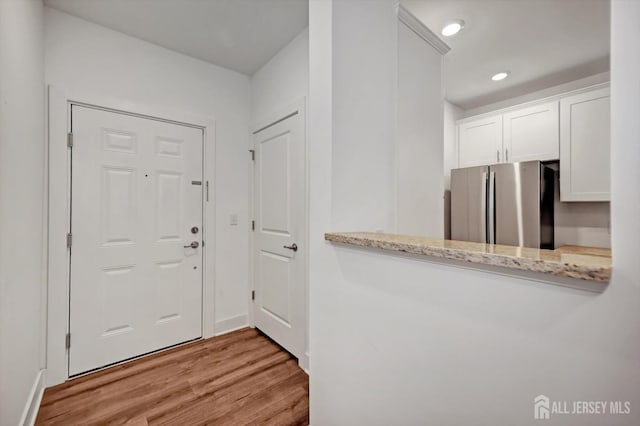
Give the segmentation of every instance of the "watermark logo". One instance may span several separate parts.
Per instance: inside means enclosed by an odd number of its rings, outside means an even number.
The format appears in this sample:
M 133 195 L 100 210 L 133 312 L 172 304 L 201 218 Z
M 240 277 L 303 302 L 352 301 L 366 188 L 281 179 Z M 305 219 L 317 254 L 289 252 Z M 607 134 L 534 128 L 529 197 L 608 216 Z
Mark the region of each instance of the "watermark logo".
M 550 402 L 549 398 L 544 395 L 538 395 L 534 400 L 534 419 L 549 419 L 550 415 Z
M 541 394 L 534 398 L 534 419 L 539 420 L 544 420 L 549 419 L 551 415 L 603 415 L 607 414 L 620 415 L 627 415 L 631 413 L 631 405 L 629 401 L 606 401 L 584 400 L 568 401 L 550 400 L 550 398 Z

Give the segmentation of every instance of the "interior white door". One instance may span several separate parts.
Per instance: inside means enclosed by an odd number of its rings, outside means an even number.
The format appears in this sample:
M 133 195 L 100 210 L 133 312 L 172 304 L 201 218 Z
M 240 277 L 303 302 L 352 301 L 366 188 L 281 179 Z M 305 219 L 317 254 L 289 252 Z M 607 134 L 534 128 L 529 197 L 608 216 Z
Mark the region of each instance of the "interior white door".
M 254 258 L 255 276 L 254 322 L 257 327 L 298 358 L 303 355 L 305 340 L 305 315 L 306 310 L 304 262 L 305 250 L 301 243 L 305 231 L 305 152 L 303 118 L 298 113 L 255 134 L 254 207 L 255 221 Z
M 202 180 L 203 133 L 201 129 L 82 106 L 72 105 L 72 128 L 74 144 L 72 149 L 71 220 L 72 243 L 71 252 L 69 374 L 74 375 L 202 336 L 202 185 L 193 184 Z M 191 227 L 198 227 L 197 233 L 192 233 Z

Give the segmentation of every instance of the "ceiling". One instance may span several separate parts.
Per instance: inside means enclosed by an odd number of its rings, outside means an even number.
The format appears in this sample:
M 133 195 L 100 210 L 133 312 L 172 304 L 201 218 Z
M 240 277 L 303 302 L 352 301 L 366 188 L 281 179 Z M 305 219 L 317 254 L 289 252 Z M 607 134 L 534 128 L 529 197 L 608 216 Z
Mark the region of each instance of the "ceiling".
M 46 5 L 120 32 L 199 59 L 249 75 L 254 73 L 308 25 L 308 2 L 304 0 L 45 0 Z
M 442 28 L 449 20 L 460 19 L 465 20 L 465 26 L 461 32 L 451 37 L 440 36 L 451 48 L 444 61 L 445 91 L 447 100 L 465 109 L 474 108 L 582 78 L 609 70 L 610 26 L 610 0 L 401 0 L 404 5 L 433 31 L 439 35 Z M 491 82 L 491 75 L 504 70 L 511 71 L 510 77 L 500 82 Z

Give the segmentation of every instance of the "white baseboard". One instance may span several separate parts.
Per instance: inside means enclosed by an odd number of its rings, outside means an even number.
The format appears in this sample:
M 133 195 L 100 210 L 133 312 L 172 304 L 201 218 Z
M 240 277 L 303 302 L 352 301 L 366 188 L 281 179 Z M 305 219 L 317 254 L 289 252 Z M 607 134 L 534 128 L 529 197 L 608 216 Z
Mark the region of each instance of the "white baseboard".
M 308 376 L 309 374 L 309 352 L 305 352 L 299 359 L 299 366 Z
M 216 336 L 228 333 L 248 326 L 248 318 L 247 314 L 237 316 L 228 318 L 216 322 L 214 330 Z
M 18 424 L 21 426 L 33 426 L 35 423 L 44 391 L 45 387 L 45 374 L 46 370 L 42 369 L 38 373 L 36 377 L 25 406 L 20 420 Z

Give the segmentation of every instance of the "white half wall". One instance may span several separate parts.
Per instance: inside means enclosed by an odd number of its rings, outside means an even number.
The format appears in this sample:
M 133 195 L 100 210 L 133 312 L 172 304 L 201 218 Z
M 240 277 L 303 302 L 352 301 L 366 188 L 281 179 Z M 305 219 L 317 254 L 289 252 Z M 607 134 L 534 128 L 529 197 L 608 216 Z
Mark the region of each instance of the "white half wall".
M 45 364 L 42 356 L 43 284 L 43 224 L 45 148 L 44 131 L 43 4 L 38 0 L 2 0 L 0 4 L 0 426 L 14 426 L 20 424 L 29 414 L 31 402 L 40 391 L 40 369 Z
M 251 123 L 254 128 L 257 123 L 262 124 L 272 118 L 274 113 L 278 113 L 284 108 L 304 97 L 308 97 L 309 61 L 309 46 L 308 28 L 306 28 L 251 77 Z
M 352 140 L 326 137 L 339 119 L 347 127 L 347 118 L 334 113 L 345 107 L 329 83 L 349 50 L 332 54 L 330 46 L 344 46 L 348 24 L 336 17 L 341 1 L 327 1 L 310 7 L 310 29 L 311 75 L 310 83 L 311 199 L 311 423 L 321 425 L 389 424 L 484 425 L 537 424 L 533 417 L 533 399 L 542 393 L 553 400 L 580 400 L 630 401 L 632 413 L 624 415 L 552 415 L 547 425 L 640 425 L 640 263 L 636 260 L 640 249 L 640 191 L 628 182 L 640 182 L 640 122 L 636 117 L 640 106 L 640 51 L 634 46 L 639 37 L 640 3 L 633 1 L 613 1 L 612 102 L 612 208 L 613 278 L 603 294 L 595 294 L 449 264 L 392 256 L 369 250 L 340 247 L 323 241 L 322 232 L 359 229 L 347 205 L 336 204 L 330 193 L 343 177 L 331 153 L 338 144 L 350 144 Z M 365 180 L 363 191 L 373 191 L 382 182 Z M 360 48 L 379 49 L 377 42 Z M 351 172 L 357 176 L 361 171 L 356 163 Z M 372 11 L 360 4 L 363 16 Z M 372 132 L 378 123 L 370 122 Z
M 215 170 L 216 236 L 215 307 L 216 323 L 225 324 L 225 320 L 246 316 L 248 287 L 248 175 L 249 159 L 247 151 L 250 114 L 250 77 L 202 61 L 191 58 L 88 22 L 56 10 L 45 8 L 45 48 L 46 82 L 70 93 L 99 94 L 114 99 L 128 101 L 134 110 L 136 105 L 208 116 L 216 120 L 216 159 Z M 238 226 L 229 225 L 231 214 L 238 214 Z

